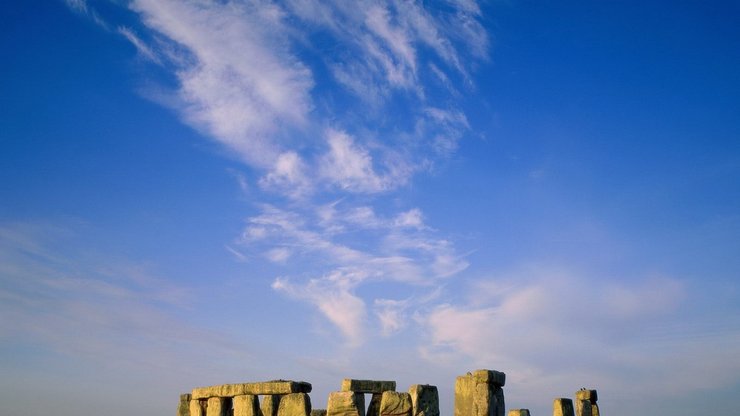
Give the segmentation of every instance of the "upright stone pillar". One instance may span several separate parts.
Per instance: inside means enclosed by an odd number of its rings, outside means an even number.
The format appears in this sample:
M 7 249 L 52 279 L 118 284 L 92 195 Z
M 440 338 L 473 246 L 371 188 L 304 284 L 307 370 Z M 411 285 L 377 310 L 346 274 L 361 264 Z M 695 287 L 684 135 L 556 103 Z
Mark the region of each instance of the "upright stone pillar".
M 262 416 L 277 416 L 277 414 L 282 395 L 264 395 L 260 407 Z
M 554 400 L 553 405 L 553 416 L 574 416 L 574 412 L 573 403 L 571 399 L 565 398 L 559 398 Z
M 585 388 L 581 389 L 575 393 L 576 399 L 576 404 L 575 408 L 577 416 L 599 416 L 599 408 L 597 402 L 598 395 L 596 390 L 590 390 Z M 590 406 L 590 413 L 586 413 L 586 408 Z M 589 402 L 589 405 L 579 403 L 581 402 Z
M 385 391 L 382 395 L 380 409 L 380 416 L 411 416 L 412 412 L 412 405 L 411 394 L 403 392 Z
M 508 415 L 509 416 L 530 416 L 530 414 L 529 409 L 511 409 L 513 410 L 509 410 Z
M 177 416 L 190 416 L 190 412 L 189 405 L 190 407 L 191 394 L 182 394 L 181 393 L 178 407 Z
M 206 400 L 191 399 L 189 407 L 190 415 L 193 416 L 206 416 Z
M 502 387 L 505 385 L 505 373 L 492 370 L 477 370 L 462 376 L 457 377 L 455 387 L 455 403 L 454 416 L 504 416 L 505 407 Z
M 365 405 L 364 394 L 351 391 L 344 391 L 340 392 L 333 392 L 329 394 L 327 405 L 326 414 L 328 416 L 365 416 Z
M 381 400 L 382 398 L 382 393 L 373 393 L 370 402 L 367 407 L 366 416 L 379 416 Z
M 409 392 L 412 402 L 412 416 L 440 416 L 439 407 L 439 397 L 437 387 L 432 385 L 421 385 L 417 384 L 412 386 L 409 388 Z
M 225 416 L 225 407 L 224 409 L 225 398 L 221 397 L 212 397 L 207 400 L 206 416 Z
M 233 397 L 233 408 L 234 412 L 233 416 L 261 416 L 258 398 L 258 396 L 254 395 L 241 395 Z
M 305 393 L 293 393 L 285 395 L 281 398 L 277 414 L 279 416 L 310 416 L 311 412 L 311 406 L 310 397 Z

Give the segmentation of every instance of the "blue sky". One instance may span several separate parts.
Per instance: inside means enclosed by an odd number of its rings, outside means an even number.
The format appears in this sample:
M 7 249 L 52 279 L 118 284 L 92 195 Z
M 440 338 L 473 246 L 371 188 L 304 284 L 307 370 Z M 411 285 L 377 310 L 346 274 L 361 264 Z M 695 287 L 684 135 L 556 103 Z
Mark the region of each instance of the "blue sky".
M 740 405 L 740 56 L 737 2 L 492 2 L 316 1 L 33 0 L 0 5 L 0 179 L 0 394 L 3 413 L 73 415 L 84 407 L 105 408 L 110 415 L 173 413 L 178 394 L 202 385 L 281 378 L 312 381 L 314 407 L 319 408 L 344 377 L 396 379 L 401 389 L 419 382 L 439 385 L 443 412 L 451 413 L 454 377 L 480 367 L 507 372 L 506 405 L 547 415 L 554 397 L 568 397 L 581 387 L 597 388 L 603 413 L 732 414 Z

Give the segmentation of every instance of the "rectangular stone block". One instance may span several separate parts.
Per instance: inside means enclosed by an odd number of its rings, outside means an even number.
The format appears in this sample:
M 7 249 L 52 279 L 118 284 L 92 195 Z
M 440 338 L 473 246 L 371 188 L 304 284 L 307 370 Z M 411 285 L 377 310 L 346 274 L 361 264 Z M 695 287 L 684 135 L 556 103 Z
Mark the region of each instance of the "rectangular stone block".
M 590 401 L 584 400 L 576 399 L 575 403 L 575 412 L 576 416 L 592 416 L 592 406 Z
M 312 389 L 311 383 L 280 380 L 275 381 L 234 384 L 228 384 L 196 388 L 192 390 L 192 399 L 200 399 L 214 397 L 232 397 L 240 395 L 274 395 L 296 393 L 310 393 Z
M 327 416 L 365 416 L 365 405 L 364 394 L 362 393 L 350 391 L 345 391 L 341 392 L 333 392 L 329 394 L 327 405 Z
M 416 384 L 409 387 L 409 392 L 412 402 L 412 416 L 439 416 L 439 397 L 437 387 L 432 385 L 422 385 Z
M 508 411 L 508 416 L 530 416 L 530 414 L 529 409 L 512 409 Z
M 576 391 L 575 396 L 577 400 L 587 400 L 591 402 L 592 404 L 597 402 L 597 390 L 583 389 L 579 389 L 581 390 Z
M 382 395 L 380 409 L 380 416 L 411 416 L 413 406 L 412 405 L 411 395 L 405 392 L 385 391 Z
M 221 397 L 212 397 L 207 400 L 206 416 L 227 416 L 225 410 L 225 405 L 224 407 L 225 398 Z
M 190 405 L 191 395 L 189 394 L 181 394 L 180 397 L 178 407 L 177 416 L 190 416 L 190 411 L 189 407 Z
M 559 398 L 554 400 L 553 405 L 553 416 L 575 416 L 574 413 L 573 403 L 571 399 L 565 398 Z
M 259 404 L 258 397 L 254 395 L 240 395 L 232 398 L 233 412 L 234 410 L 233 416 L 261 416 Z
M 366 416 L 379 416 L 380 406 L 381 400 L 383 395 L 378 393 L 373 393 L 370 402 L 367 407 Z
M 361 393 L 372 393 L 381 394 L 386 391 L 395 391 L 396 387 L 396 381 L 390 381 L 362 380 L 354 379 L 343 379 L 341 387 L 342 392 L 351 391 Z
M 501 387 L 505 386 L 505 373 L 498 371 L 481 369 L 483 370 L 476 370 L 472 372 L 472 376 L 476 379 L 477 382 L 482 383 L 492 384 Z
M 191 399 L 190 401 L 189 408 L 190 416 L 206 416 L 206 401 L 204 400 Z
M 305 393 L 291 393 L 283 396 L 280 400 L 277 416 L 310 416 L 311 412 L 311 406 L 310 397 Z
M 265 395 L 262 400 L 260 408 L 261 410 L 262 416 L 277 416 L 280 400 L 281 402 L 282 395 Z

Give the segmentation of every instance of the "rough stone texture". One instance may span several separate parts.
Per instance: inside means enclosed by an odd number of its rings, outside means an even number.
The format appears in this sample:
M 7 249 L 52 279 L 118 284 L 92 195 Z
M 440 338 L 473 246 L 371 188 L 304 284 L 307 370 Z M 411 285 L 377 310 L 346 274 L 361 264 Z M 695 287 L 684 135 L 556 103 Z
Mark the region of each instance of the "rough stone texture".
M 178 405 L 177 416 L 190 416 L 190 411 L 189 407 L 190 405 L 191 395 L 189 394 L 181 394 L 180 397 L 179 403 Z
M 279 408 L 279 404 L 283 395 L 267 395 L 263 397 L 260 408 L 261 410 L 262 416 L 277 416 L 277 412 Z
M 512 409 L 508 411 L 508 416 L 530 416 L 530 414 L 529 409 Z
M 312 389 L 311 383 L 280 380 L 263 382 L 253 383 L 228 384 L 197 388 L 193 389 L 192 394 L 192 399 L 198 399 L 214 397 L 232 397 L 240 395 L 271 395 L 297 393 L 310 393 Z
M 254 395 L 242 395 L 233 397 L 233 409 L 234 411 L 233 416 L 261 416 L 259 404 L 258 397 Z
M 311 412 L 311 406 L 310 397 L 305 393 L 291 393 L 293 394 L 288 394 L 282 397 L 279 404 L 277 415 L 280 416 L 310 416 Z
M 326 416 L 327 414 L 327 410 L 325 409 L 312 409 L 310 415 L 313 416 Z
M 581 400 L 587 400 L 591 402 L 593 404 L 597 402 L 598 397 L 597 392 L 596 390 L 592 390 L 586 389 L 584 388 L 577 391 L 575 394 L 576 399 Z
M 477 370 L 463 376 L 457 377 L 455 387 L 455 405 L 454 416 L 504 416 L 504 402 L 503 391 L 501 388 L 505 382 L 505 374 L 501 372 L 489 370 Z
M 575 403 L 575 412 L 576 416 L 592 416 L 592 406 L 590 401 L 584 400 L 576 399 Z
M 505 373 L 493 370 L 488 370 L 483 369 L 479 370 L 476 370 L 471 373 L 473 377 L 477 382 L 482 383 L 493 384 L 502 387 L 505 385 Z
M 592 416 L 600 416 L 598 404 L 592 403 Z
M 412 402 L 412 416 L 439 416 L 439 397 L 437 387 L 432 385 L 421 385 L 418 384 L 410 386 L 409 391 Z
M 224 405 L 226 400 L 222 397 L 212 397 L 207 400 L 206 416 L 226 416 L 225 407 Z
M 401 392 L 387 391 L 382 394 L 380 409 L 380 416 L 411 416 L 412 412 L 412 401 L 410 393 Z
M 379 416 L 380 406 L 382 394 L 377 393 L 372 394 L 370 402 L 367 407 L 366 416 Z
M 559 398 L 554 400 L 553 405 L 553 416 L 575 416 L 574 413 L 573 403 L 571 399 L 565 398 Z
M 190 416 L 206 416 L 206 401 L 204 400 L 191 399 L 189 407 Z
M 329 394 L 327 405 L 327 416 L 365 416 L 365 405 L 364 394 L 351 391 L 344 391 L 342 392 L 333 392 Z
M 395 391 L 396 387 L 396 381 L 390 381 L 362 380 L 356 379 L 344 379 L 342 382 L 341 391 L 345 392 L 350 391 L 364 393 L 370 393 L 381 394 L 386 391 Z

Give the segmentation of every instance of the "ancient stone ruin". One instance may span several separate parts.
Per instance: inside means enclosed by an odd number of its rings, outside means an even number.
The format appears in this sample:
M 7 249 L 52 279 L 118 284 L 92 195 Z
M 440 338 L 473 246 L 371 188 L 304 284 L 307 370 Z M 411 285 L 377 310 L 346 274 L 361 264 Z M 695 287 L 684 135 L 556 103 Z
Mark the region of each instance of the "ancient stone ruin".
M 191 393 L 181 395 L 178 410 L 178 416 L 440 416 L 438 390 L 436 386 L 424 384 L 411 385 L 407 392 L 396 391 L 396 381 L 343 379 L 340 391 L 330 393 L 325 409 L 313 409 L 309 395 L 312 389 L 311 383 L 282 380 L 235 384 L 227 384 L 193 389 Z M 454 407 L 454 416 L 506 416 L 503 388 L 506 376 L 503 372 L 492 370 L 477 370 L 458 377 L 455 382 Z M 556 398 L 553 403 L 553 416 L 600 416 L 597 402 L 597 391 L 583 388 L 575 393 L 575 402 L 568 398 Z M 507 416 L 530 416 L 529 409 L 511 409 Z M 370 395 L 369 403 L 365 403 L 365 394 Z

